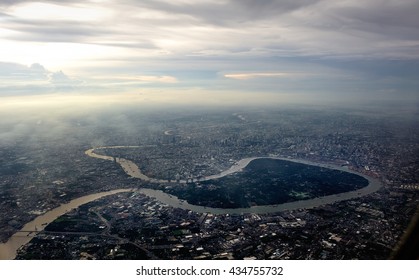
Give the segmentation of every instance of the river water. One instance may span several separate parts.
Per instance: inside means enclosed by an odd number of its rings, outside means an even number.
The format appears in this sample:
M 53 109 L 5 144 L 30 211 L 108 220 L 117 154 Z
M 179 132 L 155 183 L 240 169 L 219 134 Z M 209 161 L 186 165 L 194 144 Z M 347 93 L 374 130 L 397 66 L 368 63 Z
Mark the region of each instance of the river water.
M 377 180 L 373 179 L 369 179 L 369 186 L 353 191 L 306 200 L 302 200 L 275 205 L 253 206 L 249 208 L 230 208 L 232 209 L 215 208 L 200 206 L 187 203 L 187 201 L 179 199 L 176 196 L 170 195 L 159 190 L 147 189 L 140 189 L 139 192 L 151 197 L 155 198 L 161 202 L 169 205 L 175 207 L 187 210 L 191 210 L 200 213 L 227 214 L 232 214 L 255 213 L 257 214 L 272 213 L 289 210 L 308 209 L 337 202 L 365 196 L 374 192 L 381 188 L 381 183 Z
M 294 210 L 303 208 L 308 209 L 336 202 L 364 196 L 373 193 L 380 189 L 382 185 L 379 180 L 351 170 L 346 167 L 338 166 L 329 164 L 315 163 L 304 160 L 284 158 L 282 157 L 250 157 L 239 160 L 228 169 L 218 174 L 208 176 L 198 179 L 194 179 L 194 181 L 205 181 L 213 179 L 217 179 L 237 172 L 241 172 L 250 162 L 256 159 L 266 158 L 282 160 L 305 164 L 352 173 L 363 177 L 368 180 L 369 184 L 364 188 L 353 191 L 326 196 L 317 198 L 274 205 L 255 206 L 248 208 L 240 208 L 228 209 L 207 207 L 190 204 L 183 200 L 178 199 L 176 196 L 170 195 L 162 191 L 150 189 L 140 189 L 139 192 L 151 197 L 155 198 L 161 202 L 171 206 L 187 210 L 191 210 L 200 213 L 227 214 L 256 213 L 260 214 L 267 213 L 271 213 L 288 210 Z M 94 151 L 95 149 L 86 150 L 86 154 L 92 157 L 107 160 L 116 161 L 129 176 L 151 182 L 158 183 L 166 183 L 169 181 L 149 177 L 142 173 L 136 164 L 130 160 L 97 154 Z M 96 149 L 138 148 L 140 146 L 111 146 L 109 147 L 101 147 Z M 185 179 L 179 182 L 186 183 Z
M 62 215 L 70 211 L 75 208 L 87 203 L 109 195 L 125 192 L 131 192 L 133 189 L 119 189 L 115 190 L 88 195 L 71 200 L 70 202 L 62 205 L 49 211 L 44 214 L 37 217 L 33 220 L 26 224 L 20 231 L 16 233 L 5 243 L 0 243 L 0 260 L 14 259 L 19 248 L 27 243 L 36 235 L 36 231 L 41 231 L 50 223 Z
M 254 157 L 243 159 L 234 164 L 231 168 L 218 174 L 204 177 L 198 180 L 203 181 L 220 178 L 237 172 L 241 172 L 252 160 L 262 158 L 267 158 L 284 160 L 334 169 L 359 175 L 367 179 L 369 182 L 368 186 L 354 191 L 305 200 L 298 201 L 275 205 L 255 206 L 248 208 L 238 208 L 230 209 L 214 208 L 195 205 L 190 204 L 173 196 L 158 190 L 148 189 L 139 189 L 138 192 L 144 194 L 170 206 L 200 213 L 229 214 L 258 213 L 257 214 L 280 212 L 287 210 L 308 209 L 340 201 L 356 198 L 370 194 L 380 189 L 382 185 L 379 180 L 348 169 L 343 167 L 326 164 L 314 163 L 303 160 L 292 159 L 277 157 Z M 123 192 L 131 192 L 135 190 L 131 189 L 119 189 L 115 190 L 88 195 L 73 200 L 39 216 L 24 226 L 21 231 L 16 233 L 5 243 L 0 243 L 0 260 L 9 259 L 14 259 L 19 248 L 29 242 L 36 234 L 36 230 L 41 231 L 50 223 L 60 216 L 71 210 L 89 202 L 96 200 L 105 196 Z M 91 157 L 106 160 L 114 161 L 119 164 L 129 176 L 146 181 L 157 183 L 167 183 L 168 181 L 149 177 L 142 173 L 136 164 L 130 160 L 97 154 L 94 152 L 94 148 L 84 152 Z M 137 148 L 140 146 L 114 146 L 110 147 L 103 147 L 95 149 L 114 148 Z M 185 183 L 185 180 L 181 180 L 180 183 Z

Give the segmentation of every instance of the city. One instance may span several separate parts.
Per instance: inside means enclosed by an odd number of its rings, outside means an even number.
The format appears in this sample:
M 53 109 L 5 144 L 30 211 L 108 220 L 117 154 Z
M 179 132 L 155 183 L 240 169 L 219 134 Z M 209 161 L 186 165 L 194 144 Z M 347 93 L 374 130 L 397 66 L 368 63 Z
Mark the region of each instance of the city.
M 115 122 L 110 115 L 102 121 L 88 123 L 81 120 L 62 120 L 71 128 L 64 133 L 45 133 L 41 131 L 31 131 L 31 137 L 15 139 L 12 146 L 3 145 L 0 150 L 3 162 L 0 179 L 1 211 L 10 215 L 0 217 L 1 241 L 6 241 L 33 218 L 77 197 L 109 190 L 130 189 L 126 192 L 102 197 L 65 213 L 40 231 L 33 229 L 36 236 L 17 251 L 16 259 L 387 259 L 402 236 L 417 208 L 419 196 L 418 188 L 419 140 L 417 119 L 380 112 L 373 116 L 364 114 L 361 110 L 343 110 L 285 107 L 280 109 L 262 108 L 244 110 L 208 108 L 202 111 L 142 112 L 122 110 L 125 122 Z M 228 213 L 213 213 L 211 209 L 193 211 L 184 206 L 176 207 L 145 193 L 150 189 L 177 196 L 176 190 L 189 184 L 196 187 L 198 179 L 225 171 L 241 159 L 251 157 L 268 157 L 272 155 L 322 164 L 337 165 L 379 181 L 382 187 L 371 194 L 313 207 L 258 213 L 247 211 Z M 143 180 L 129 176 L 116 161 L 121 158 L 134 162 L 145 175 L 160 180 Z M 114 161 L 89 157 L 85 153 L 87 149 L 113 146 L 120 147 L 95 149 L 96 153 L 112 157 Z M 187 199 L 184 203 L 188 205 L 194 203 Z
M 8 0 L 0 2 L 0 265 L 3 278 L 127 279 L 140 277 L 208 280 L 236 278 L 240 276 L 330 280 L 359 278 L 391 280 L 419 274 L 419 69 L 419 1 L 411 0 L 263 0 L 259 1 L 239 0 L 194 1 L 190 0 Z

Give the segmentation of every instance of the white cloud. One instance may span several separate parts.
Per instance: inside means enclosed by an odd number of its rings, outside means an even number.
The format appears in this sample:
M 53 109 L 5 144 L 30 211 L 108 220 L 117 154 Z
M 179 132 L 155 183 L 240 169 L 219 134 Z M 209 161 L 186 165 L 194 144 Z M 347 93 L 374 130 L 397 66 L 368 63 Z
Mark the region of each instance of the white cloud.
M 101 75 L 103 76 L 98 76 L 92 77 L 91 81 L 107 83 L 124 84 L 122 83 L 129 84 L 136 84 L 159 83 L 167 83 L 171 84 L 179 82 L 177 78 L 173 76 L 165 75 L 158 76 L 156 75 L 127 75 L 123 76 L 121 75 L 107 76 Z
M 55 90 L 66 85 L 73 89 L 106 90 L 132 90 L 142 86 L 183 87 L 192 85 L 204 88 L 228 87 L 239 86 L 233 80 L 251 80 L 254 86 L 269 87 L 263 78 L 270 78 L 271 90 L 287 85 L 287 90 L 295 87 L 294 78 L 305 78 L 306 90 L 316 87 L 320 91 L 333 84 L 335 90 L 344 76 L 360 76 L 365 85 L 372 72 L 380 74 L 381 69 L 377 67 L 364 68 L 363 62 L 397 60 L 416 61 L 416 65 L 410 65 L 408 76 L 416 76 L 419 57 L 419 18 L 417 14 L 419 3 L 413 0 L 354 0 L 350 1 L 272 0 L 257 1 L 245 0 L 198 1 L 184 0 L 152 0 L 62 1 L 56 0 L 40 1 L 9 0 L 0 2 L 0 61 L 9 61 L 27 66 L 36 61 L 50 70 L 15 68 L 15 72 L 24 71 L 27 80 L 20 79 L 17 75 L 3 77 L 1 91 L 9 91 L 13 88 L 27 89 L 33 86 L 38 93 L 44 89 Z M 70 76 L 70 80 L 57 81 L 61 69 Z M 358 66 L 352 65 L 350 71 L 342 61 L 356 61 Z M 73 74 L 85 82 L 74 81 Z M 7 71 L 7 66 L 0 64 L 0 74 L 3 66 Z M 360 81 L 354 79 L 353 88 Z
M 285 73 L 278 73 L 280 72 L 275 73 L 271 72 L 268 72 L 264 73 L 236 73 L 224 74 L 224 77 L 233 79 L 244 80 L 255 78 L 268 77 L 281 77 L 298 75 L 299 74 Z
M 16 93 L 21 94 L 32 94 L 58 92 L 65 92 L 76 89 L 81 85 L 81 81 L 69 77 L 62 72 L 63 71 L 52 72 L 44 68 L 41 64 L 37 63 L 27 66 L 21 64 L 0 62 L 0 80 L 2 80 L 0 87 L 0 96 L 5 95 L 12 95 Z
M 57 60 L 63 68 L 66 64 L 81 65 L 87 60 L 91 63 L 98 59 L 111 60 L 125 58 L 158 57 L 164 55 L 211 55 L 219 53 L 234 55 L 239 50 L 245 51 L 246 55 L 260 56 L 281 55 L 349 56 L 404 57 L 418 58 L 419 22 L 414 12 L 419 6 L 414 1 L 404 0 L 383 1 L 379 0 L 365 1 L 306 1 L 210 1 L 128 1 L 91 1 L 66 3 L 55 1 L 45 3 L 26 1 L 0 9 L 2 13 L 2 31 L 4 35 L 0 42 L 10 54 L 14 48 L 15 57 L 24 56 L 26 49 L 31 57 L 40 57 L 43 64 L 50 68 Z M 71 58 L 66 61 L 56 56 L 64 53 Z M 108 47 L 117 45 L 121 48 L 114 49 Z
M 137 80 L 145 82 L 152 82 L 169 83 L 175 83 L 179 81 L 174 77 L 172 76 L 137 76 L 139 77 L 135 77 L 134 80 Z
M 13 6 L 8 11 L 9 15 L 19 18 L 33 20 L 58 20 L 63 21 L 63 20 L 83 22 L 97 22 L 109 18 L 112 13 L 110 9 L 106 9 L 102 6 L 90 6 L 79 4 L 74 6 L 62 3 L 66 5 L 59 4 L 35 2 L 27 2 L 29 3 L 24 3 Z

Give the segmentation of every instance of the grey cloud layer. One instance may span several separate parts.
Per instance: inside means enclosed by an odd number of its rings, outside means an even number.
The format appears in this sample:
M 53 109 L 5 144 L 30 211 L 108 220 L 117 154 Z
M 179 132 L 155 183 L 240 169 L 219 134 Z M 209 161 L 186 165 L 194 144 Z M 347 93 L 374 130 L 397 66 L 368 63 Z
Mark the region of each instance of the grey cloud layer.
M 1 27 L 19 32 L 19 34 L 10 35 L 10 39 L 46 42 L 78 42 L 96 44 L 102 44 L 124 42 L 118 46 L 136 47 L 138 41 L 138 48 L 148 48 L 165 49 L 156 41 L 169 39 L 187 43 L 191 42 L 188 48 L 181 50 L 167 48 L 171 53 L 178 54 L 192 53 L 197 54 L 213 54 L 223 49 L 224 53 L 236 53 L 238 49 L 245 49 L 247 53 L 253 50 L 254 55 L 259 55 L 262 49 L 267 55 L 274 54 L 337 56 L 372 55 L 395 58 L 419 58 L 419 18 L 417 14 L 419 7 L 419 1 L 401 0 L 385 1 L 381 0 L 361 1 L 320 1 L 296 0 L 278 1 L 273 0 L 255 1 L 246 0 L 216 1 L 134 1 L 127 0 L 101 3 L 80 2 L 85 6 L 94 7 L 103 7 L 112 11 L 114 15 L 105 21 L 92 23 L 79 22 L 76 14 L 73 21 L 47 20 L 29 20 L 7 16 L 8 7 L 30 1 L 3 1 L 3 19 Z M 77 1 L 45 1 L 51 3 L 63 5 L 71 4 L 77 6 Z
M 169 13 L 187 15 L 191 17 L 207 23 L 214 24 L 218 26 L 233 26 L 237 24 L 252 23 L 256 20 L 265 20 L 272 17 L 277 17 L 285 13 L 304 7 L 309 6 L 320 0 L 287 0 L 283 1 L 267 0 L 256 1 L 248 0 L 214 1 L 192 1 L 188 3 L 177 4 L 176 1 L 153 1 L 147 0 L 141 2 L 141 6 L 151 9 Z M 124 1 L 134 5 L 139 2 L 131 1 Z
M 22 20 L 18 19 L 3 25 L 7 28 L 19 31 L 19 34 L 12 35 L 5 37 L 14 40 L 24 41 L 47 42 L 87 42 L 91 39 L 105 34 L 109 35 L 109 30 L 102 29 L 90 24 L 79 25 L 75 25 L 74 22 L 62 21 L 56 21 L 52 22 L 47 20 Z
M 24 3 L 28 3 L 35 2 L 32 0 L 3 0 L 0 2 L 0 6 L 11 6 Z M 71 4 L 81 2 L 87 2 L 89 1 L 65 0 L 43 0 L 42 2 L 47 3 L 66 4 Z M 40 2 L 42 1 L 38 1 Z
M 419 85 L 415 78 L 419 76 L 419 2 L 415 0 L 357 0 L 345 1 L 323 0 L 287 0 L 283 1 L 267 0 L 254 1 L 248 0 L 182 0 L 60 1 L 41 1 L 65 7 L 99 9 L 109 12 L 96 19 L 79 18 L 76 14 L 70 18 L 23 18 L 13 13 L 14 9 L 33 1 L 9 1 L 0 3 L 0 28 L 10 32 L 0 38 L 23 46 L 21 50 L 33 43 L 53 43 L 51 48 L 61 54 L 60 43 L 76 44 L 91 47 L 102 47 L 98 56 L 88 54 L 73 63 L 82 63 L 83 78 L 91 87 L 100 90 L 122 87 L 134 89 L 156 84 L 160 87 L 169 80 L 171 88 L 178 86 L 209 88 L 222 87 L 236 90 L 303 91 L 363 92 L 368 91 L 404 91 L 417 94 Z M 51 72 L 38 65 L 27 67 L 22 65 L 0 64 L 0 75 L 3 80 L 2 92 L 16 88 L 20 90 L 33 88 L 40 93 L 43 89 L 79 89 L 87 86 L 67 77 L 61 72 Z M 225 78 L 226 73 L 230 77 L 254 77 L 250 80 Z M 35 56 L 32 61 L 46 65 Z M 282 77 L 281 73 L 297 73 Z M 394 68 L 394 60 L 398 61 L 398 67 Z M 22 77 L 28 77 L 27 83 Z

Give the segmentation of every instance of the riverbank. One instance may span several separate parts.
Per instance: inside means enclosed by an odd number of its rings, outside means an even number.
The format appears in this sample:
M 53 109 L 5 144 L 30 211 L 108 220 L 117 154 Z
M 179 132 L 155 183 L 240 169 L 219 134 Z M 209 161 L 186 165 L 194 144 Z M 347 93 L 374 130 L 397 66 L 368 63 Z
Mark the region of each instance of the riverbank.
M 241 172 L 250 162 L 256 159 L 266 158 L 282 160 L 338 170 L 358 175 L 363 177 L 368 180 L 369 184 L 365 187 L 354 191 L 310 199 L 274 205 L 253 206 L 248 208 L 236 208 L 232 209 L 214 208 L 190 204 L 188 202 L 159 190 L 149 189 L 139 189 L 138 192 L 144 194 L 170 206 L 200 213 L 227 214 L 234 214 L 253 213 L 260 214 L 301 209 L 308 209 L 317 207 L 328 204 L 360 197 L 370 194 L 379 190 L 383 186 L 379 180 L 349 169 L 344 167 L 327 164 L 315 163 L 304 160 L 276 157 L 250 157 L 239 160 L 228 169 L 218 174 L 208 176 L 192 181 L 205 181 L 213 179 L 217 179 L 237 172 Z M 106 196 L 123 192 L 130 192 L 135 191 L 132 189 L 120 189 L 111 191 L 87 195 L 73 200 L 41 215 L 25 225 L 20 231 L 16 233 L 5 243 L 0 243 L 0 260 L 5 259 L 14 259 L 19 248 L 27 243 L 35 236 L 37 232 L 41 231 L 50 223 L 60 216 L 73 209 L 87 203 Z M 139 146 L 110 146 L 86 150 L 85 154 L 93 158 L 114 161 L 120 165 L 128 176 L 150 182 L 155 183 L 168 183 L 169 181 L 155 178 L 151 178 L 142 173 L 135 163 L 126 159 L 97 154 L 93 150 L 98 149 L 139 148 Z M 187 183 L 184 179 L 179 183 Z
M 251 161 L 258 159 L 274 159 L 287 161 L 331 169 L 337 170 L 354 174 L 364 177 L 369 181 L 378 180 L 363 174 L 349 169 L 345 167 L 330 164 L 316 163 L 305 160 L 299 159 L 286 158 L 277 156 L 267 156 L 265 157 L 252 157 L 244 158 L 236 162 L 228 169 L 217 174 L 201 177 L 203 178 L 193 178 L 192 181 L 199 182 L 222 178 L 222 177 L 242 171 Z M 119 164 L 128 176 L 154 183 L 169 183 L 169 180 L 165 180 L 156 178 L 151 178 L 144 174 L 134 162 L 123 158 L 115 158 L 110 156 L 102 155 L 95 153 L 94 150 L 99 149 L 107 149 L 130 148 L 138 148 L 141 146 L 109 146 L 103 147 L 93 148 L 86 151 L 85 154 L 91 157 L 106 160 L 114 161 Z M 179 183 L 186 183 L 186 180 L 180 180 Z M 171 181 L 174 182 L 175 178 Z
M 313 208 L 328 204 L 360 197 L 373 193 L 379 190 L 382 186 L 381 182 L 377 179 L 349 169 L 345 167 L 330 164 L 316 163 L 310 162 L 306 160 L 285 158 L 283 157 L 269 156 L 267 157 L 251 157 L 242 159 L 233 164 L 229 169 L 221 172 L 221 173 L 208 176 L 198 179 L 193 179 L 194 182 L 200 182 L 214 179 L 218 179 L 228 175 L 240 172 L 253 160 L 267 158 L 287 161 L 320 167 L 337 170 L 358 175 L 368 180 L 369 184 L 366 187 L 353 191 L 309 199 L 274 205 L 268 205 L 254 206 L 247 208 L 236 208 L 232 209 L 214 208 L 190 204 L 186 201 L 182 200 L 175 196 L 171 195 L 159 190 L 149 189 L 140 189 L 139 192 L 151 197 L 155 198 L 161 202 L 177 208 L 194 211 L 200 213 L 227 214 L 258 213 L 257 214 L 280 212 L 288 210 L 307 209 Z M 94 153 L 94 148 L 86 151 L 87 155 L 97 158 L 115 161 L 121 166 L 128 176 L 155 183 L 168 183 L 169 181 L 149 177 L 142 173 L 136 164 L 132 161 L 120 158 L 114 159 L 113 157 L 105 156 Z M 124 148 L 137 148 L 140 146 L 113 146 L 109 147 L 101 147 L 96 149 L 113 148 L 111 149 Z M 180 183 L 187 183 L 181 179 Z
M 0 260 L 10 260 L 16 258 L 17 251 L 20 247 L 26 244 L 39 232 L 43 230 L 50 223 L 62 215 L 82 205 L 106 196 L 124 192 L 132 192 L 132 189 L 119 189 L 110 191 L 97 193 L 88 195 L 74 199 L 67 203 L 60 206 L 49 211 L 44 214 L 37 217 L 33 220 L 24 225 L 25 226 L 8 239 L 7 243 L 0 243 Z

